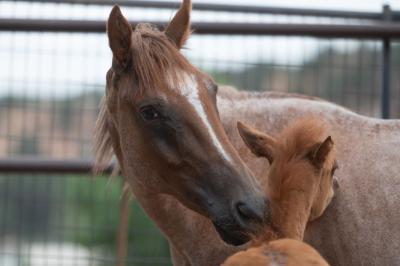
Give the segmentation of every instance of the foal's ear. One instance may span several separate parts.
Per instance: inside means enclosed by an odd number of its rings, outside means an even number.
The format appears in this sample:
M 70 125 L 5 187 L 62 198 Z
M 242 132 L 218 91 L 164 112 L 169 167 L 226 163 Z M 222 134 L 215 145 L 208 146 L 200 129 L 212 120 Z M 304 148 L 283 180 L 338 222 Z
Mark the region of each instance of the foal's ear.
M 192 7 L 191 0 L 184 0 L 180 8 L 172 20 L 166 28 L 165 33 L 176 45 L 179 49 L 182 48 L 189 36 L 191 31 L 190 26 L 190 15 Z
M 325 139 L 325 141 L 321 143 L 316 145 L 311 151 L 308 156 L 313 164 L 318 168 L 322 168 L 329 154 L 332 150 L 334 145 L 334 143 L 330 135 Z
M 131 40 L 132 28 L 128 21 L 124 18 L 118 5 L 115 5 L 112 10 L 109 17 L 107 25 L 107 30 L 109 42 L 110 47 L 113 53 L 114 58 L 119 65 L 126 66 L 131 58 L 130 50 L 131 44 Z
M 239 133 L 245 143 L 248 147 L 256 156 L 261 157 L 266 157 L 271 165 L 274 154 L 274 149 L 276 141 L 274 138 L 264 133 L 245 124 L 239 121 L 237 125 Z

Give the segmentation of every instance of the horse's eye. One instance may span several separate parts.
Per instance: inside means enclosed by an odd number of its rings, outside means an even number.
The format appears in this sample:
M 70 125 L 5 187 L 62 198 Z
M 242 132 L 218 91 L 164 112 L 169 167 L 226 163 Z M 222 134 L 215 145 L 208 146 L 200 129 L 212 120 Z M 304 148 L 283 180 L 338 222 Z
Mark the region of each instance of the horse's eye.
M 152 121 L 160 118 L 161 116 L 161 115 L 154 107 L 150 106 L 147 106 L 142 108 L 141 107 L 140 111 L 142 118 L 146 121 Z

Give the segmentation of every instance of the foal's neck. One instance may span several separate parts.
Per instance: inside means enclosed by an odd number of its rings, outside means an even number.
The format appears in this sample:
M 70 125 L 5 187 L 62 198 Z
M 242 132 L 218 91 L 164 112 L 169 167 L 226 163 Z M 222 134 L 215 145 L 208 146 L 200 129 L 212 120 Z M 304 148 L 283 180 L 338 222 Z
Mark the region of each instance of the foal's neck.
M 266 226 L 266 227 L 261 234 L 253 239 L 251 244 L 249 245 L 252 246 L 259 246 L 265 243 L 267 243 L 271 241 L 276 240 L 280 238 L 279 234 L 276 229 L 274 229 L 270 226 Z
M 262 233 L 258 236 L 253 239 L 252 246 L 258 246 L 269 242 L 275 240 L 283 238 L 288 238 L 297 240 L 301 241 L 303 240 L 305 228 L 308 221 L 309 216 L 300 213 L 294 212 L 289 212 L 288 217 L 285 217 L 288 222 L 284 223 L 282 222 L 278 222 L 274 224 L 266 226 Z

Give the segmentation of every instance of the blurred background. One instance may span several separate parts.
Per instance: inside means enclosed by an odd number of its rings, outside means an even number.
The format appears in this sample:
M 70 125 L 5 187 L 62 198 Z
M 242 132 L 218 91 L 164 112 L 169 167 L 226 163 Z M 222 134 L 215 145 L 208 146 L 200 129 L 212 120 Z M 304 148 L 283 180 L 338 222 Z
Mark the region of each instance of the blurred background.
M 116 261 L 116 241 L 122 184 L 119 178 L 93 177 L 89 175 L 91 156 L 91 140 L 99 102 L 104 92 L 105 74 L 111 63 L 111 55 L 105 33 L 105 23 L 113 3 L 117 2 L 123 6 L 122 11 L 129 20 L 165 24 L 170 20 L 180 3 L 167 1 L 51 0 L 33 0 L 29 1 L 0 1 L 0 266 L 85 265 L 114 265 Z M 301 0 L 291 1 L 263 0 L 243 1 L 194 1 L 193 22 L 195 31 L 183 52 L 194 65 L 211 74 L 219 84 L 229 84 L 243 90 L 295 92 L 316 96 L 335 102 L 363 115 L 385 118 L 400 118 L 400 45 L 397 41 L 400 36 L 400 5 L 399 1 L 362 0 L 332 1 Z M 129 226 L 126 265 L 170 265 L 168 244 L 132 198 L 129 204 Z

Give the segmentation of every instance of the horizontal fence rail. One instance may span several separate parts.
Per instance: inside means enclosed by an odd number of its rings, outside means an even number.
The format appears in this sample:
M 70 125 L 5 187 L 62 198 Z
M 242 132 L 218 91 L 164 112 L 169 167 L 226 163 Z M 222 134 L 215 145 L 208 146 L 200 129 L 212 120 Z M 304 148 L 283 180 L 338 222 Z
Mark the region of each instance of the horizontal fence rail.
M 0 159 L 0 173 L 24 173 L 35 174 L 39 173 L 44 174 L 50 174 L 54 173 L 61 174 L 93 174 L 94 165 L 92 161 L 86 160 L 60 160 L 28 158 L 18 158 L 14 159 Z M 113 166 L 110 165 L 101 169 L 101 173 L 108 174 L 112 173 Z
M 394 23 L 383 23 L 371 25 L 344 25 L 318 24 L 274 23 L 214 23 L 204 22 L 202 23 L 193 23 L 192 25 L 195 33 L 199 34 L 232 35 L 274 35 L 297 36 L 325 37 L 340 38 L 400 38 L 400 24 Z M 0 31 L 18 31 L 63 32 L 78 32 L 82 33 L 87 32 L 100 33 L 106 31 L 106 21 L 64 20 L 23 19 L 0 19 Z M 148 22 L 160 28 L 165 26 L 167 22 L 152 21 L 154 22 Z M 138 24 L 138 21 L 131 21 L 132 26 Z
M 194 10 L 274 14 L 328 17 L 377 20 L 377 23 L 364 25 L 314 24 L 280 23 L 220 23 L 198 22 L 192 24 L 195 32 L 199 34 L 222 35 L 271 35 L 294 36 L 306 36 L 324 38 L 378 39 L 383 40 L 382 77 L 382 88 L 383 118 L 389 118 L 389 101 L 390 97 L 389 90 L 390 52 L 390 40 L 400 38 L 400 24 L 394 21 L 400 20 L 400 12 L 393 11 L 385 5 L 382 12 L 357 12 L 326 10 L 281 8 L 253 6 L 194 3 Z M 106 21 L 67 20 L 28 19 L 0 18 L 0 31 L 7 32 L 49 32 L 104 33 L 106 29 Z M 0 173 L 75 173 L 88 174 L 92 172 L 93 162 L 80 160 L 72 161 L 57 160 L 27 159 L 0 159 Z M 151 1 L 122 1 L 100 0 L 33 0 L 20 2 L 70 4 L 99 5 L 112 5 L 116 3 L 126 6 L 156 8 L 176 8 L 181 4 L 177 2 Z M 153 24 L 162 29 L 168 22 L 154 21 L 149 23 Z M 109 166 L 104 171 L 109 174 L 113 167 Z M 137 25 L 139 21 L 131 21 L 131 25 Z
M 379 20 L 383 20 L 383 14 L 379 12 L 365 12 L 351 11 L 331 10 L 311 9 L 289 8 L 245 5 L 234 5 L 210 3 L 193 3 L 193 9 L 196 10 L 207 11 L 230 12 L 265 14 L 307 16 L 341 18 L 358 19 Z M 63 1 L 55 0 L 27 0 L 19 2 L 47 3 L 54 3 L 58 4 L 62 3 L 69 4 L 98 5 L 112 5 L 117 4 L 122 6 L 148 8 L 160 8 L 175 9 L 180 6 L 181 2 L 163 1 L 142 0 L 137 1 L 93 0 L 61 0 Z M 392 12 L 392 20 L 400 20 L 400 12 Z

